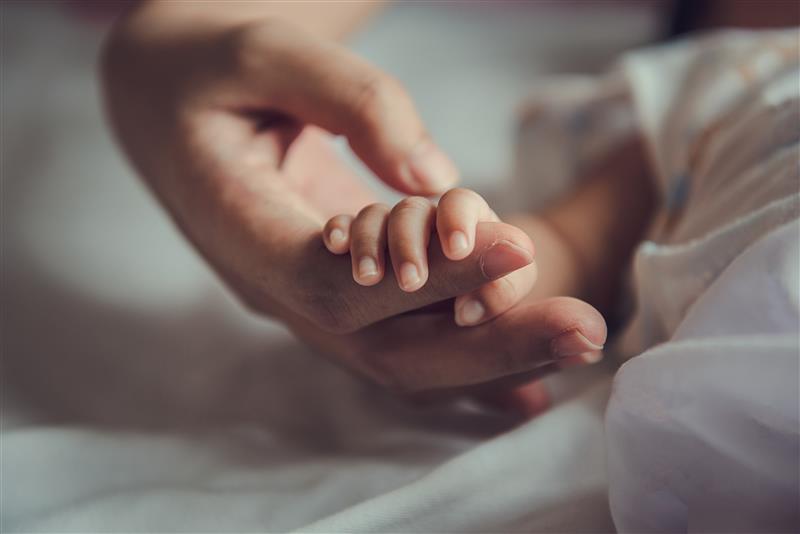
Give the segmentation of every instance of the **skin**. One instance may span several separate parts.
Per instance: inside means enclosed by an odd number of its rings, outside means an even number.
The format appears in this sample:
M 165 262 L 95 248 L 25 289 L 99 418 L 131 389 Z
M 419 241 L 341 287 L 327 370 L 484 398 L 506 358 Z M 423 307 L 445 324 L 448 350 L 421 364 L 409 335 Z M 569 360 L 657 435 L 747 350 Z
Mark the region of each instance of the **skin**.
M 428 249 L 431 239 L 436 239 L 445 257 L 452 261 L 461 261 L 474 251 L 476 232 L 479 223 L 501 222 L 481 196 L 471 190 L 456 188 L 444 193 L 437 206 L 424 197 L 407 197 L 391 208 L 383 204 L 371 204 L 361 210 L 356 217 L 341 214 L 332 218 L 325 225 L 323 239 L 329 251 L 338 255 L 349 253 L 355 282 L 367 287 L 377 284 L 384 278 L 387 268 L 393 271 L 400 290 L 412 293 L 421 289 L 428 280 Z M 508 310 L 530 291 L 535 284 L 537 271 L 533 257 L 527 249 L 508 242 L 503 245 L 504 262 L 516 257 L 521 265 L 532 268 L 518 270 L 478 289 L 476 294 L 459 295 L 454 302 L 455 323 L 461 326 L 473 326 L 487 321 Z M 491 272 L 494 265 L 484 262 L 482 266 L 484 272 Z M 388 249 L 391 266 L 385 266 L 385 253 Z
M 625 265 L 649 220 L 656 204 L 642 144 L 638 138 L 631 138 L 592 169 L 579 188 L 542 214 L 511 214 L 508 219 L 537 239 L 537 261 L 502 278 L 486 284 L 454 301 L 455 324 L 459 326 L 475 326 L 494 320 L 505 323 L 506 318 L 497 316 L 509 311 L 512 316 L 531 305 L 558 302 L 554 295 L 575 295 L 590 299 L 603 310 L 610 311 L 619 290 Z M 408 197 L 393 209 L 380 205 L 373 205 L 361 211 L 380 215 L 362 221 L 371 227 L 369 231 L 352 230 L 359 218 L 341 215 L 330 218 L 322 236 L 329 251 L 335 254 L 350 254 L 355 281 L 359 278 L 357 266 L 364 250 L 381 258 L 387 249 L 396 274 L 399 265 L 412 261 L 424 265 L 431 239 L 450 260 L 460 260 L 464 250 L 447 249 L 454 233 L 462 231 L 471 237 L 483 222 L 499 220 L 481 197 L 472 191 L 455 189 L 445 193 L 437 207 L 423 199 Z M 488 403 L 503 409 L 534 415 L 548 406 L 548 396 L 541 384 L 531 380 L 555 370 L 597 361 L 601 354 L 593 349 L 578 355 L 572 354 L 554 364 L 545 365 L 532 371 L 495 380 L 471 392 Z M 483 316 L 463 316 L 464 307 L 470 301 L 479 303 Z M 373 278 L 359 282 L 370 286 L 386 275 L 382 270 Z M 405 291 L 418 291 L 423 283 L 406 287 Z M 390 233 L 393 223 L 402 227 L 402 232 Z M 396 283 L 403 289 L 403 277 L 396 275 Z M 464 388 L 454 387 L 450 392 L 466 392 Z M 330 237 L 337 230 L 341 237 L 335 240 Z M 431 331 L 431 337 L 444 334 Z
M 397 81 L 334 42 L 370 13 L 372 3 L 245 3 L 233 10 L 231 3 L 154 1 L 140 5 L 120 21 L 106 45 L 102 70 L 108 113 L 121 147 L 178 226 L 236 295 L 253 311 L 280 320 L 320 352 L 358 374 L 401 394 L 449 394 L 518 384 L 577 361 L 596 361 L 606 337 L 605 321 L 595 307 L 577 297 L 591 296 L 591 281 L 601 279 L 607 240 L 621 226 L 602 214 L 618 207 L 610 196 L 598 192 L 617 183 L 606 177 L 591 194 L 611 205 L 564 204 L 543 217 L 523 213 L 512 225 L 497 221 L 476 196 L 459 189 L 442 199 L 444 214 L 434 224 L 447 241 L 431 240 L 426 254 L 405 235 L 424 236 L 434 225 L 433 211 L 420 199 L 451 187 L 458 179 L 456 168 L 429 137 L 407 93 Z M 342 135 L 365 164 L 385 183 L 416 198 L 394 209 L 373 206 L 375 200 L 351 170 L 336 158 L 329 141 L 331 135 Z M 338 213 L 352 218 L 349 233 L 374 232 L 347 243 L 357 258 L 374 255 L 377 274 L 362 276 L 347 256 L 329 253 L 321 237 L 327 220 Z M 453 318 L 469 299 L 477 300 L 495 319 L 464 329 Z M 378 256 L 382 231 L 373 232 L 374 220 L 383 216 L 395 266 L 386 266 Z M 402 289 L 386 269 L 401 273 L 407 260 L 416 265 L 418 280 Z M 466 217 L 449 217 L 451 203 L 468 206 Z M 598 235 L 597 241 L 583 251 L 583 235 Z M 456 231 L 465 232 L 467 248 L 457 246 Z M 325 236 L 334 251 L 343 250 L 328 231 Z M 614 251 L 624 257 L 632 245 L 627 242 Z M 538 257 L 534 263 L 531 237 L 537 240 Z M 376 242 L 371 251 L 360 248 Z

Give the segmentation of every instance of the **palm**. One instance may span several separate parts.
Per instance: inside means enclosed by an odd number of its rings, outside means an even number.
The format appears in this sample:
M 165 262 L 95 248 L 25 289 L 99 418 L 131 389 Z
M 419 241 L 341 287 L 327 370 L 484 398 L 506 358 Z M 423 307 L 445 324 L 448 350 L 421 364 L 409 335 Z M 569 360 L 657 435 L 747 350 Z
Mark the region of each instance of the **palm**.
M 186 170 L 187 174 L 205 173 L 237 176 L 252 198 L 277 199 L 284 216 L 320 225 L 334 214 L 353 213 L 376 200 L 357 174 L 337 154 L 330 134 L 314 126 L 303 126 L 287 119 L 273 124 L 262 125 L 263 117 L 224 111 L 204 114 L 187 125 L 186 137 L 191 141 L 188 145 L 190 168 Z
M 342 213 L 354 214 L 363 207 L 375 201 L 374 196 L 357 174 L 342 159 L 335 151 L 330 134 L 313 127 L 306 127 L 290 146 L 282 167 L 285 179 L 289 181 L 293 192 L 305 203 L 319 214 L 323 220 Z

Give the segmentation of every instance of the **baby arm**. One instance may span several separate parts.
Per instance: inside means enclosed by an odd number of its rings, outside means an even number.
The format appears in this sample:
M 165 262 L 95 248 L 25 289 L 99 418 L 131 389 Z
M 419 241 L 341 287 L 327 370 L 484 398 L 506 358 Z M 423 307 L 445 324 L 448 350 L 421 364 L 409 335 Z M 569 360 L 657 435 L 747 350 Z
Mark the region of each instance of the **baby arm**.
M 655 211 L 657 198 L 653 180 L 642 140 L 634 135 L 588 169 L 577 188 L 539 214 L 523 213 L 507 217 L 506 221 L 524 230 L 536 242 L 539 276 L 529 298 L 538 299 L 559 295 L 576 297 L 593 305 L 605 315 L 613 308 L 633 251 L 649 227 Z
M 589 169 L 578 187 L 540 213 L 519 213 L 505 218 L 507 222 L 521 228 L 535 241 L 538 272 L 536 284 L 522 302 L 539 301 L 556 296 L 572 296 L 590 303 L 608 317 L 615 308 L 622 280 L 632 253 L 649 226 L 656 206 L 656 195 L 642 143 L 638 137 L 633 137 Z M 491 391 L 482 397 L 485 403 L 532 418 L 550 405 L 547 387 L 539 380 L 512 389 Z M 572 358 L 559 364 L 561 368 L 595 362 L 601 357 L 600 352 L 590 353 L 581 358 Z

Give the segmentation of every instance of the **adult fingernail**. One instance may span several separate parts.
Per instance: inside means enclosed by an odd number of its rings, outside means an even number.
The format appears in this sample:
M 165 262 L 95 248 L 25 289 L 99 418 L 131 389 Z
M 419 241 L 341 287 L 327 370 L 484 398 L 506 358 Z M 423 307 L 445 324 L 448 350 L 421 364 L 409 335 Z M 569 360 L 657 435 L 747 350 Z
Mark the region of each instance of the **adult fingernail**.
M 410 185 L 432 192 L 442 191 L 455 184 L 458 180 L 458 172 L 452 161 L 431 141 L 423 141 L 413 150 L 409 159 L 408 166 L 410 173 Z
M 369 278 L 378 274 L 378 267 L 377 263 L 373 258 L 369 257 L 364 257 L 359 261 L 358 268 L 358 272 L 360 279 Z
M 412 263 L 406 262 L 401 265 L 399 269 L 401 288 L 406 291 L 412 291 L 416 289 L 419 284 L 421 279 L 420 277 L 418 268 Z
M 533 260 L 533 255 L 527 250 L 507 240 L 501 240 L 490 246 L 482 255 L 480 261 L 481 269 L 486 278 L 492 280 L 530 264 Z
M 460 256 L 467 251 L 469 245 L 467 237 L 465 233 L 461 231 L 456 231 L 451 234 L 449 241 L 450 253 L 455 255 Z
M 482 319 L 485 314 L 485 308 L 478 300 L 472 299 L 468 299 L 456 310 L 455 319 L 456 323 L 460 326 L 468 326 L 476 324 Z
M 588 363 L 593 363 L 601 359 L 603 346 L 593 343 L 576 329 L 561 334 L 552 340 L 551 345 L 551 352 L 556 359 L 561 359 L 569 357 L 578 356 Z

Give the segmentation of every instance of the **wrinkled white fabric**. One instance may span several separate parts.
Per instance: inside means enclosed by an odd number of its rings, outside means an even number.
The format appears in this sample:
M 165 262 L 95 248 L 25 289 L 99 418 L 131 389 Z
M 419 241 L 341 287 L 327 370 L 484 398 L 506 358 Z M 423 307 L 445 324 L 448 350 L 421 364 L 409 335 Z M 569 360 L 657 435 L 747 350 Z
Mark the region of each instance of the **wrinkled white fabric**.
M 605 423 L 610 501 L 616 527 L 623 532 L 746 532 L 797 531 L 800 527 L 800 451 L 798 311 L 800 288 L 798 215 L 800 211 L 800 70 L 800 35 L 795 29 L 771 32 L 720 32 L 627 54 L 614 71 L 602 78 L 574 77 L 543 83 L 527 108 L 522 135 L 518 189 L 533 192 L 541 185 L 530 176 L 576 175 L 638 128 L 649 151 L 661 207 L 647 239 L 636 251 L 631 274 L 631 317 L 612 350 L 627 362 L 616 376 Z M 562 193 L 569 183 L 545 178 L 537 206 Z
M 618 529 L 628 532 L 795 532 L 800 522 L 800 410 L 797 321 L 797 283 L 800 224 L 796 222 L 778 228 L 737 258 L 694 304 L 670 340 L 627 362 L 616 376 L 606 422 L 611 507 Z
M 800 34 L 795 30 L 776 32 L 729 32 L 631 54 L 623 63 L 639 121 L 651 152 L 664 205 L 649 240 L 638 249 L 634 262 L 633 288 L 638 310 L 617 346 L 624 356 L 636 356 L 617 373 L 606 419 L 609 486 L 612 514 L 620 532 L 752 532 L 797 531 L 800 527 L 800 346 L 798 339 L 800 284 L 800 149 Z

